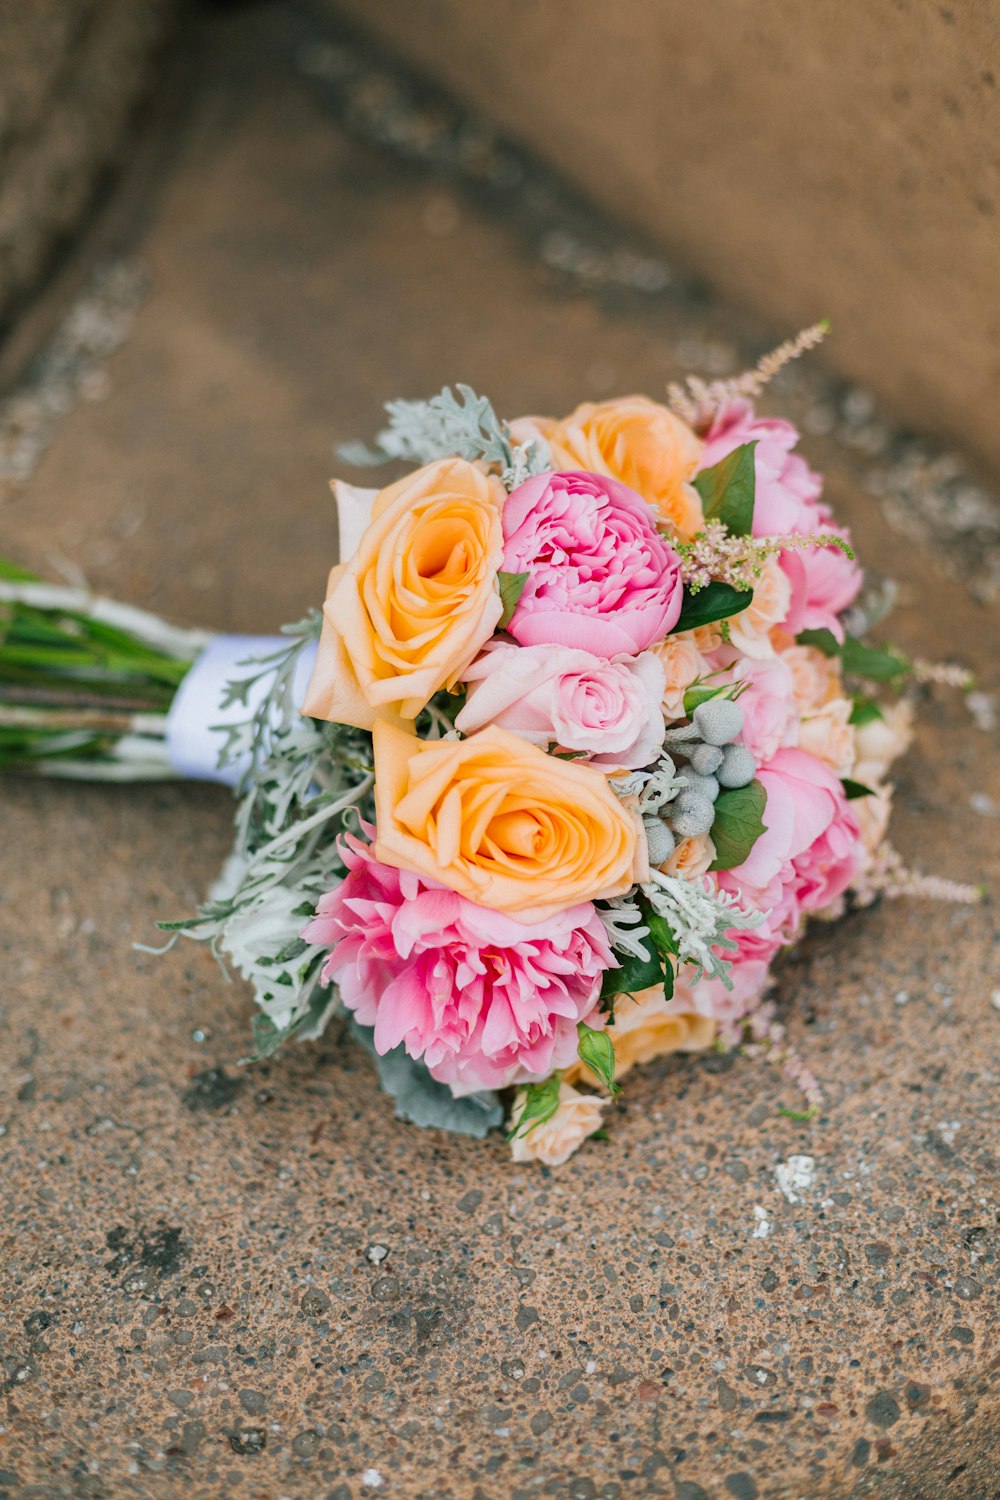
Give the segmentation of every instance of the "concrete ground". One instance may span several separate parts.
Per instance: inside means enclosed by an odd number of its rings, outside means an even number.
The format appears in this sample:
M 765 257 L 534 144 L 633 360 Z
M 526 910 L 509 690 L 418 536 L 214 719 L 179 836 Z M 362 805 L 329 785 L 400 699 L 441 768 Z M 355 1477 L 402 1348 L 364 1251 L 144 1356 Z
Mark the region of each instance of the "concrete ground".
M 609 1134 L 556 1173 L 513 1166 L 501 1140 L 473 1143 L 395 1122 L 364 1055 L 336 1031 L 256 1069 L 241 1069 L 251 998 L 195 946 L 158 959 L 132 949 L 199 899 L 226 855 L 231 807 L 225 791 L 189 785 L 109 789 L 11 781 L 1 788 L 0 1219 L 0 1496 L 437 1497 L 733 1497 L 737 1500 L 982 1500 L 997 1493 L 995 1358 L 996 1041 L 1000 1020 L 996 909 L 893 902 L 817 932 L 781 967 L 779 998 L 797 1048 L 825 1085 L 827 1107 L 807 1126 L 780 1114 L 800 1101 L 774 1067 L 740 1057 L 661 1062 L 633 1075 Z M 2 548 L 50 575 L 72 563 L 103 589 L 187 623 L 237 630 L 269 630 L 319 600 L 332 554 L 331 444 L 373 432 L 385 396 L 426 394 L 457 378 L 489 391 L 501 411 L 567 410 L 577 399 L 662 385 L 692 364 L 721 366 L 765 348 L 768 333 L 689 287 L 666 285 L 602 223 L 467 128 L 459 164 L 411 149 L 386 76 L 279 4 L 217 11 L 189 33 L 172 139 L 121 248 L 146 270 L 149 292 L 120 348 L 83 383 L 91 397 L 54 418 L 34 474 L 0 501 Z M 969 592 L 980 554 L 960 465 L 897 444 L 860 392 L 837 392 L 815 371 L 787 384 L 782 398 L 813 429 L 807 448 L 868 560 L 901 583 L 892 638 L 915 655 L 961 658 L 980 678 L 975 718 L 957 693 L 928 693 L 916 746 L 903 764 L 895 840 L 908 859 L 955 878 L 997 882 L 1000 799 L 995 715 L 997 611 Z M 814 1186 L 794 1205 L 778 1191 L 773 1169 L 795 1152 L 816 1158 Z M 467 163 L 489 158 L 517 192 L 488 191 Z M 593 234 L 581 266 L 551 248 Z M 989 533 L 995 518 L 980 496 L 975 525 Z

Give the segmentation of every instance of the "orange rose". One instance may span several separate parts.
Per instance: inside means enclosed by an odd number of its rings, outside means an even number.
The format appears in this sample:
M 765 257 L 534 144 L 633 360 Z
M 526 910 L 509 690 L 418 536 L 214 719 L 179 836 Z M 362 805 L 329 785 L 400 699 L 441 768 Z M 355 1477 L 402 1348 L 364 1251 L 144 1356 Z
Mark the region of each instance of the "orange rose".
M 306 715 L 371 729 L 378 717 L 412 721 L 438 689 L 451 685 L 492 635 L 503 611 L 495 580 L 503 552 L 501 513 L 505 495 L 501 482 L 457 457 L 432 463 L 382 491 L 374 501 L 371 519 L 352 558 L 332 570 L 316 666 L 302 709 Z
M 597 403 L 585 403 L 545 433 L 556 469 L 585 470 L 621 480 L 653 505 L 683 539 L 689 539 L 705 524 L 700 498 L 690 483 L 705 445 L 684 422 L 665 406 L 640 395 Z
M 621 894 L 649 872 L 638 869 L 644 843 L 638 816 L 622 807 L 599 770 L 552 756 L 516 736 L 491 726 L 463 740 L 420 741 L 394 725 L 379 720 L 374 729 L 377 840 L 374 853 L 381 862 L 432 879 L 483 906 L 513 915 L 530 924 L 580 903 Z

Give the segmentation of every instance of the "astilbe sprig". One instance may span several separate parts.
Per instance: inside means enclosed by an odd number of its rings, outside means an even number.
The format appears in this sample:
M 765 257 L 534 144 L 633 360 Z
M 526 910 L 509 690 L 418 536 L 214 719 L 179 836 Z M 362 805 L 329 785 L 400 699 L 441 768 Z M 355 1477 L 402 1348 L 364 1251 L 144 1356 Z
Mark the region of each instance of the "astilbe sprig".
M 681 572 L 689 592 L 696 593 L 713 582 L 723 582 L 741 591 L 752 589 L 761 576 L 766 560 L 783 552 L 835 546 L 853 561 L 855 553 L 845 538 L 833 533 L 789 534 L 778 536 L 755 537 L 735 534 L 720 520 L 709 520 L 690 542 L 673 542 L 681 560 Z
M 754 400 L 785 366 L 821 343 L 829 331 L 829 322 L 824 319 L 801 332 L 761 358 L 754 368 L 734 378 L 707 382 L 696 376 L 688 376 L 683 384 L 671 383 L 668 387 L 668 405 L 685 421 L 697 431 L 708 429 L 719 410 L 732 401 L 742 399 Z

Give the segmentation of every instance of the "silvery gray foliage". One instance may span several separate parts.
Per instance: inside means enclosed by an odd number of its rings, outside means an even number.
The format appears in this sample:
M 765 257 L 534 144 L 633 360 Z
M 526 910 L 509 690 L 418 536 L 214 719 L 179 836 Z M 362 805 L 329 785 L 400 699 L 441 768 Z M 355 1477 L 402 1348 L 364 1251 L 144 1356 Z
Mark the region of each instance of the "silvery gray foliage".
M 596 909 L 605 927 L 610 945 L 615 951 L 643 960 L 651 956 L 645 940 L 649 935 L 649 929 L 634 896 L 624 895 L 599 903 Z
M 437 1128 L 481 1138 L 503 1122 L 503 1108 L 497 1095 L 489 1090 L 455 1098 L 447 1086 L 436 1081 L 420 1062 L 410 1057 L 402 1045 L 381 1056 L 375 1051 L 372 1028 L 362 1026 L 352 1019 L 350 1031 L 372 1056 L 382 1089 L 394 1099 L 396 1116 L 419 1126 Z
M 345 874 L 337 848 L 337 835 L 353 822 L 373 818 L 372 789 L 374 782 L 370 735 L 349 727 L 302 718 L 291 695 L 298 655 L 319 634 L 320 618 L 316 612 L 297 625 L 287 627 L 288 647 L 248 666 L 246 675 L 228 684 L 227 703 L 248 702 L 251 685 L 266 677 L 270 682 L 257 710 L 228 730 L 220 759 L 223 764 L 249 758 L 236 815 L 234 849 L 221 879 L 196 917 L 160 925 L 172 934 L 171 943 L 181 936 L 208 942 L 224 969 L 227 961 L 252 984 L 260 1014 L 254 1020 L 256 1056 L 271 1055 L 287 1038 L 318 1036 L 335 1006 L 335 995 L 320 978 L 325 952 L 300 937 L 321 896 L 335 887 Z
M 720 980 L 731 990 L 730 963 L 719 950 L 735 951 L 738 943 L 729 935 L 732 930 L 754 929 L 764 921 L 768 912 L 744 909 L 732 894 L 713 888 L 709 882 L 686 880 L 653 869 L 648 883 L 644 883 L 641 888 L 654 910 L 667 921 L 678 943 L 680 963 L 692 963 L 696 967 L 695 981 L 705 974 Z
M 454 456 L 498 466 L 505 487 L 510 491 L 530 476 L 547 471 L 552 464 L 546 443 L 537 437 L 522 445 L 514 442 L 507 422 L 498 417 L 490 401 L 463 384 L 456 384 L 457 395 L 446 385 L 439 394 L 425 401 L 394 400 L 385 404 L 389 424 L 377 435 L 373 449 L 353 442 L 338 449 L 340 458 L 356 466 L 373 466 L 397 458 L 424 465 L 440 458 Z

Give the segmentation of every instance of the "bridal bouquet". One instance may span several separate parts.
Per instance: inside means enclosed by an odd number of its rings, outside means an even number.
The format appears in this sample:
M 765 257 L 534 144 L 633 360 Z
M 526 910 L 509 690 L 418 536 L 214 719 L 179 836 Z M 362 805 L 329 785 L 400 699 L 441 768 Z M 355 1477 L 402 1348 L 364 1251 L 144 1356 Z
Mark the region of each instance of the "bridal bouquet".
M 343 451 L 352 464 L 402 460 L 408 472 L 381 490 L 334 482 L 341 545 L 322 609 L 276 638 L 204 637 L 78 591 L 41 584 L 8 565 L 0 583 L 0 765 L 82 776 L 214 775 L 239 785 L 235 849 L 199 914 L 163 925 L 172 935 L 202 939 L 254 986 L 256 1058 L 319 1032 L 339 1012 L 374 1055 L 382 1083 L 406 1119 L 482 1135 L 506 1115 L 514 1157 L 557 1164 L 598 1130 L 628 1069 L 660 1055 L 748 1041 L 789 1055 L 766 998 L 773 958 L 801 936 L 805 923 L 904 889 L 972 900 L 969 889 L 909 874 L 885 841 L 891 798 L 890 765 L 908 744 L 910 704 L 894 690 L 932 670 L 859 640 L 861 571 L 788 422 L 757 417 L 751 400 L 779 365 L 820 337 L 815 329 L 734 382 L 672 388 L 670 406 L 639 396 L 580 406 L 565 418 L 498 419 L 490 402 L 461 385 L 426 402 L 393 402 L 375 449 Z M 878 704 L 863 683 L 894 689 L 893 701 Z M 818 1086 L 792 1061 L 811 1103 Z

